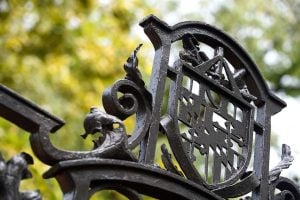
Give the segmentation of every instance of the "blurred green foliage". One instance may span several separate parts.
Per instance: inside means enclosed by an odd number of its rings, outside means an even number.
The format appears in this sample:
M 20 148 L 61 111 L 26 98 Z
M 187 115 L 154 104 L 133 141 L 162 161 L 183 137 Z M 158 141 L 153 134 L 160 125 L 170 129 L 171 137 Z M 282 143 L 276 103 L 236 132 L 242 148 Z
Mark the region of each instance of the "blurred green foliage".
M 132 51 L 139 43 L 138 39 L 130 36 L 131 25 L 152 12 L 145 2 L 139 0 L 133 1 L 101 1 L 91 0 L 87 1 L 39 0 L 20 1 L 16 0 L 1 0 L 0 5 L 0 18 L 1 22 L 0 31 L 0 82 L 23 95 L 52 113 L 60 117 L 66 121 L 66 126 L 52 136 L 53 141 L 59 148 L 79 150 L 92 148 L 91 140 L 86 142 L 79 136 L 83 131 L 82 121 L 91 106 L 101 106 L 101 92 L 118 79 L 124 77 L 123 64 Z M 2 152 L 7 159 L 21 151 L 32 153 L 29 146 L 28 134 L 2 119 L 0 123 L 0 144 Z M 34 179 L 22 182 L 23 189 L 36 188 L 40 189 L 44 199 L 62 199 L 58 184 L 53 180 L 42 180 L 41 174 L 49 168 L 35 159 L 35 164 L 31 169 Z M 115 199 L 114 193 L 109 192 L 102 195 L 104 199 Z M 134 121 L 130 120 L 127 125 L 132 127 Z M 150 68 L 150 64 L 140 62 L 146 67 Z
M 123 64 L 134 48 L 140 43 L 140 39 L 135 35 L 132 26 L 148 14 L 152 13 L 167 21 L 171 18 L 177 22 L 190 19 L 203 20 L 209 19 L 211 23 L 226 31 L 244 46 L 260 67 L 263 74 L 276 91 L 282 91 L 291 95 L 300 95 L 300 32 L 300 2 L 295 0 L 278 0 L 264 1 L 260 0 L 244 1 L 216 1 L 198 0 L 196 4 L 199 8 L 196 13 L 190 9 L 185 9 L 180 1 L 138 0 L 80 0 L 76 1 L 56 0 L 29 0 L 25 1 L 11 0 L 0 0 L 0 72 L 0 82 L 16 91 L 66 121 L 66 126 L 52 136 L 53 142 L 61 148 L 78 150 L 89 149 L 92 145 L 90 141 L 83 141 L 79 135 L 83 132 L 82 121 L 91 106 L 97 106 L 101 105 L 100 93 L 116 80 L 124 76 Z M 32 155 L 29 145 L 28 134 L 4 120 L 0 118 L 0 146 L 2 153 L 7 159 L 21 151 L 26 151 Z M 49 168 L 35 159 L 35 164 L 31 168 L 34 178 L 21 184 L 23 189 L 39 188 L 45 199 L 62 199 L 58 184 L 53 180 L 43 180 L 40 175 Z M 146 80 L 150 76 L 152 60 L 148 57 L 152 52 L 150 41 L 148 46 L 144 45 L 139 57 L 141 69 Z M 112 192 L 101 193 L 92 199 L 123 199 Z M 127 122 L 128 130 L 134 126 L 133 120 Z M 204 12 L 210 5 L 214 5 L 210 13 Z
M 215 15 L 216 23 L 224 30 L 228 32 L 232 35 L 241 43 L 245 46 L 247 50 L 257 63 L 266 79 L 268 80 L 273 90 L 277 92 L 283 92 L 289 95 L 296 96 L 300 96 L 300 20 L 299 12 L 300 8 L 300 0 L 273 0 L 269 1 L 255 0 L 245 2 L 236 0 L 234 1 L 229 1 L 219 8 Z

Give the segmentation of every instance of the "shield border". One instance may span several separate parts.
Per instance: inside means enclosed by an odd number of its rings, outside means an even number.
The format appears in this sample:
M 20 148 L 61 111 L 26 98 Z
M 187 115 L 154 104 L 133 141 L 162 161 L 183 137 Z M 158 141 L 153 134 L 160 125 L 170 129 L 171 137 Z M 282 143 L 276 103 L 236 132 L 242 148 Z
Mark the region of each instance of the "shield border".
M 166 133 L 173 153 L 180 166 L 187 178 L 203 185 L 211 189 L 222 188 L 230 185 L 239 180 L 246 171 L 249 164 L 251 158 L 254 123 L 254 108 L 251 104 L 240 98 L 236 95 L 230 95 L 231 99 L 232 97 L 237 98 L 234 100 L 242 104 L 249 109 L 248 130 L 246 128 L 246 134 L 247 146 L 246 144 L 247 153 L 242 153 L 245 157 L 245 161 L 241 168 L 232 176 L 228 179 L 223 182 L 214 184 L 208 184 L 203 178 L 194 166 L 185 151 L 184 146 L 180 132 L 178 122 L 178 100 L 180 89 L 179 89 L 182 85 L 182 81 L 183 71 L 182 69 L 184 65 L 181 64 L 175 63 L 176 78 L 173 79 L 170 86 L 170 90 L 169 101 L 169 115 L 171 118 L 170 124 L 167 129 Z M 197 73 L 196 75 L 202 80 L 199 82 L 204 82 L 216 87 L 221 90 L 224 90 L 224 88 L 219 87 L 205 75 Z

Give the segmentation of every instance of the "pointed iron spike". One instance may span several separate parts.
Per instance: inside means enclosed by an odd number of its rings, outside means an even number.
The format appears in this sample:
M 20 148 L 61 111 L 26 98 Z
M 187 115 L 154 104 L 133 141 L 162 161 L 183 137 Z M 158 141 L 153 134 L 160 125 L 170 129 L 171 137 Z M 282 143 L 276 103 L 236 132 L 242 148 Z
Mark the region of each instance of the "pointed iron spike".
M 144 44 L 140 43 L 136 48 L 134 51 L 134 55 L 135 57 L 142 46 Z
M 126 63 L 124 64 L 124 68 L 126 72 L 129 68 L 137 68 L 137 63 L 138 65 L 137 60 L 138 60 L 136 56 L 139 50 L 143 44 L 141 42 L 130 55 L 127 59 Z

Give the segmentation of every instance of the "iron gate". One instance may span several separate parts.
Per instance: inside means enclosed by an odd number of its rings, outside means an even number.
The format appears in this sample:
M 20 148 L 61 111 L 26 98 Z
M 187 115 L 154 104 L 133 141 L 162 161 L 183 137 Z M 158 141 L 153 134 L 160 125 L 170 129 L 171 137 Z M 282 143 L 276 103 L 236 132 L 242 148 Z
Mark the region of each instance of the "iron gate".
M 147 90 L 138 67 L 138 59 L 137 54 L 141 45 L 136 48 L 124 64 L 125 78 L 116 82 L 102 94 L 104 112 L 94 106 L 84 120 L 85 133 L 81 137 L 101 132 L 104 136 L 94 141 L 94 148 L 90 151 L 68 151 L 56 148 L 51 142 L 49 134 L 55 133 L 64 125 L 64 121 L 42 109 L 5 86 L 0 85 L 0 115 L 30 133 L 30 143 L 35 156 L 51 168 L 42 176 L 46 178 L 56 178 L 66 200 L 79 200 L 88 199 L 97 191 L 110 189 L 115 190 L 133 200 L 141 199 L 141 193 L 159 199 L 224 199 L 238 197 L 246 199 L 300 199 L 299 187 L 292 181 L 279 175 L 283 169 L 288 168 L 293 160 L 289 146 L 282 145 L 282 159 L 276 167 L 269 171 L 270 135 L 270 121 L 272 116 L 287 105 L 269 90 L 257 67 L 244 49 L 225 33 L 207 24 L 189 21 L 170 26 L 151 14 L 140 23 L 155 48 L 155 53 L 150 84 Z M 1 199 L 11 200 L 22 199 L 41 199 L 39 192 L 19 192 L 19 185 L 21 180 L 31 176 L 26 167 L 34 162 L 29 154 L 22 153 L 7 161 L 0 157 L 0 191 Z M 158 134 L 165 134 L 168 140 L 169 146 L 165 144 L 161 146 L 163 169 L 154 164 L 154 160 Z M 127 133 L 123 120 L 136 113 L 136 125 L 133 133 Z M 180 42 L 181 46 L 173 64 L 169 64 L 171 48 L 174 42 Z M 162 114 L 162 103 L 165 97 L 168 104 L 168 110 Z M 132 150 L 139 147 L 139 152 L 136 156 Z M 254 154 L 254 163 L 249 162 Z M 208 50 L 214 52 L 209 55 Z M 121 98 L 117 93 L 122 93 Z M 275 194 L 276 189 L 280 191 Z

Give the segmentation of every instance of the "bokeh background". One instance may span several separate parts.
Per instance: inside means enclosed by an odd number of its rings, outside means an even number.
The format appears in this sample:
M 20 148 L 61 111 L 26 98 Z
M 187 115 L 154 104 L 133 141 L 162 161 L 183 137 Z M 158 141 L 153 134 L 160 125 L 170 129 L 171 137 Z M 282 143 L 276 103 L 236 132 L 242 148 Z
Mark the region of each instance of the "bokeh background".
M 249 1 L 219 0 L 175 0 L 171 1 L 151 0 L 31 0 L 24 1 L 14 0 L 0 0 L 0 83 L 6 85 L 50 112 L 66 121 L 66 125 L 56 134 L 52 135 L 53 142 L 60 148 L 78 150 L 90 149 L 92 145 L 90 141 L 85 141 L 79 136 L 83 131 L 82 121 L 91 106 L 101 106 L 101 92 L 119 78 L 124 77 L 123 65 L 133 49 L 140 43 L 145 43 L 139 54 L 140 68 L 146 83 L 149 79 L 154 51 L 149 41 L 137 23 L 149 14 L 154 14 L 171 25 L 186 20 L 200 20 L 222 29 L 239 42 L 256 62 L 272 90 L 288 103 L 288 107 L 274 117 L 272 135 L 271 168 L 280 160 L 281 143 L 286 143 L 290 145 L 295 159 L 294 164 L 286 175 L 298 181 L 300 165 L 299 129 L 300 91 L 300 0 L 253 0 Z M 21 151 L 32 153 L 29 146 L 28 133 L 0 118 L 0 147 L 2 155 L 7 159 Z M 35 164 L 30 168 L 35 178 L 22 182 L 22 189 L 39 189 L 43 195 L 44 199 L 63 199 L 58 184 L 53 180 L 43 180 L 40 175 L 49 168 L 35 159 Z M 113 192 L 103 192 L 92 199 L 125 199 Z M 126 124 L 129 131 L 134 125 L 133 120 L 128 120 Z

